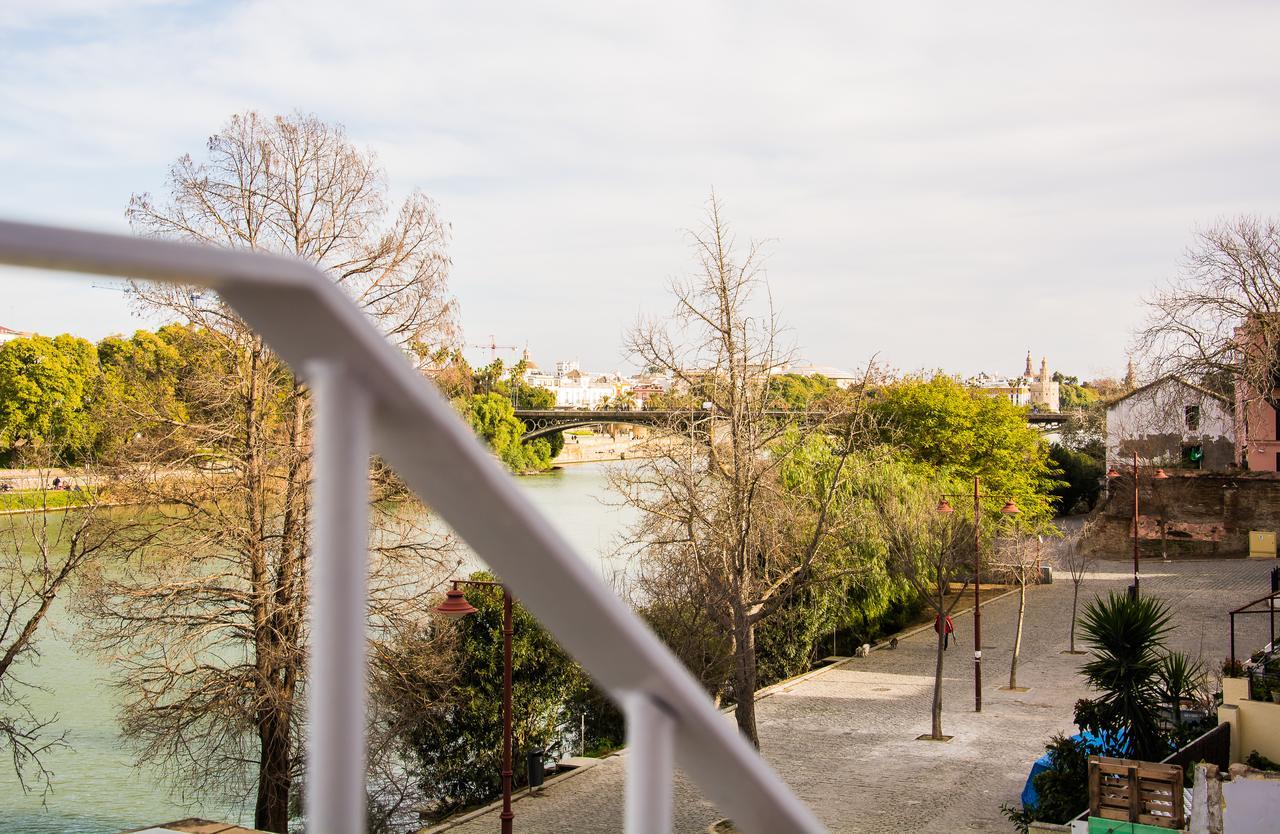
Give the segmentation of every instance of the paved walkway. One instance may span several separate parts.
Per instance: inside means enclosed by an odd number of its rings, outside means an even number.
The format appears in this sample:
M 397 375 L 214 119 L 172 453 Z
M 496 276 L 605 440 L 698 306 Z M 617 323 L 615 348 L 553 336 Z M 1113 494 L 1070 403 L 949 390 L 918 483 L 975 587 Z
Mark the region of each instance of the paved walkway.
M 983 605 L 984 651 L 984 711 L 973 713 L 972 615 L 955 617 L 959 640 L 946 655 L 943 729 L 955 737 L 947 744 L 915 740 L 929 730 L 934 635 L 931 629 L 901 640 L 896 650 L 881 649 L 864 658 L 855 658 L 765 696 L 757 707 L 763 754 L 833 832 L 1012 832 L 999 810 L 1002 803 L 1016 801 L 1031 764 L 1054 733 L 1074 731 L 1071 718 L 1074 701 L 1087 695 L 1077 671 L 1084 658 L 1066 654 L 1072 592 L 1070 578 L 1059 572 L 1055 584 L 1030 589 L 1018 681 L 1028 692 L 1000 691 L 1007 680 L 1017 606 L 1016 594 Z M 1268 593 L 1271 561 L 1144 562 L 1141 589 L 1168 600 L 1178 614 L 1171 644 L 1218 668 L 1228 649 L 1227 610 Z M 621 830 L 625 752 L 579 774 L 550 782 L 540 795 L 521 799 L 514 805 L 516 829 L 524 834 L 592 834 Z M 722 815 L 682 777 L 676 784 L 676 832 L 699 834 Z M 1123 590 L 1130 578 L 1123 562 L 1102 562 L 1081 587 L 1081 605 L 1099 591 Z M 498 813 L 490 811 L 460 825 L 436 827 L 454 834 L 498 831 Z M 1262 643 L 1267 627 L 1260 617 L 1236 634 L 1242 655 Z

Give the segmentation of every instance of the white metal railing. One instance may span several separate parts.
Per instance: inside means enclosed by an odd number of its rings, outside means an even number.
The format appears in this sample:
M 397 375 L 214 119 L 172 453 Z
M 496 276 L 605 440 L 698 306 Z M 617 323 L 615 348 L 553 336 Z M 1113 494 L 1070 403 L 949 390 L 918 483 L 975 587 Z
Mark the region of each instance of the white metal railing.
M 677 761 L 714 803 L 748 834 L 815 834 L 825 829 L 715 707 L 696 682 L 642 621 L 603 584 L 528 502 L 449 406 L 331 281 L 309 264 L 284 257 L 164 241 L 0 221 L 0 263 L 200 286 L 217 291 L 313 387 L 316 419 L 309 715 L 305 809 L 312 834 L 351 834 L 365 829 L 365 679 L 365 632 L 367 533 L 367 463 L 376 451 L 502 578 L 557 639 L 625 709 L 629 746 L 625 829 L 628 834 L 667 834 L 672 828 L 674 766 Z

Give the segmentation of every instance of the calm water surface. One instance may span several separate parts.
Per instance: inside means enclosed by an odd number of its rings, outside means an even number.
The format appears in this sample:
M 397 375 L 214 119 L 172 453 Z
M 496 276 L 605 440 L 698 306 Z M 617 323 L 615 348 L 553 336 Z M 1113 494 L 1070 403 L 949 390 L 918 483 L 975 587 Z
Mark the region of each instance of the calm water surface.
M 134 767 L 132 757 L 119 736 L 115 714 L 117 699 L 107 685 L 110 670 L 94 657 L 77 653 L 69 641 L 75 629 L 60 604 L 53 610 L 40 644 L 42 656 L 38 667 L 25 669 L 25 680 L 41 688 L 27 693 L 37 716 L 57 715 L 56 732 L 65 732 L 73 749 L 48 753 L 43 759 L 54 773 L 54 793 L 42 798 L 38 793 L 23 794 L 6 762 L 0 760 L 0 832 L 16 834 L 113 834 L 120 831 L 192 816 L 250 824 L 253 810 L 205 801 L 185 801 L 181 795 L 174 795 L 156 770 Z M 606 463 L 573 465 L 545 475 L 517 479 L 522 490 L 605 579 L 621 566 L 611 557 L 618 535 L 632 517 L 628 511 L 601 501 L 608 501 Z

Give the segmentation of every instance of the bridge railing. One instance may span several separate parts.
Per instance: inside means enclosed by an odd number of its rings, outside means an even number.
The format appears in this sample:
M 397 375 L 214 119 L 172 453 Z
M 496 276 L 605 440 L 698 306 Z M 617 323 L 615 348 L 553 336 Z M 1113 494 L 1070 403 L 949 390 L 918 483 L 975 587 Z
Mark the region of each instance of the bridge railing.
M 606 587 L 522 495 L 449 406 L 328 278 L 304 262 L 270 255 L 0 221 L 0 263 L 199 286 L 217 291 L 313 388 L 315 415 L 308 733 L 304 811 L 312 834 L 351 834 L 365 829 L 366 582 L 368 457 L 376 451 L 474 549 L 625 710 L 629 747 L 625 823 L 628 834 L 662 834 L 671 830 L 675 762 L 743 831 L 773 834 L 823 831 L 820 823 L 716 709 L 691 676 L 632 611 Z

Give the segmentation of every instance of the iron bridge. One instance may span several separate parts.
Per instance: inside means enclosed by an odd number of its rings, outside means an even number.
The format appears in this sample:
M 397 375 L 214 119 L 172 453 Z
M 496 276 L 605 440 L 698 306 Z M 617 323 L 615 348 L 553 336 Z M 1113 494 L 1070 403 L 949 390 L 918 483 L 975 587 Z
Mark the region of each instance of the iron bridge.
M 631 424 L 686 429 L 691 421 L 700 422 L 712 416 L 710 412 L 697 410 L 636 410 L 618 409 L 602 410 L 580 409 L 515 409 L 515 416 L 525 424 L 526 430 L 523 439 L 527 440 L 569 429 L 596 425 L 615 424 Z M 1057 430 L 1066 422 L 1067 416 L 1059 412 L 1029 413 L 1028 423 L 1045 431 Z M 825 415 L 820 412 L 801 412 L 782 410 L 769 410 L 764 415 L 781 419 L 820 419 Z

